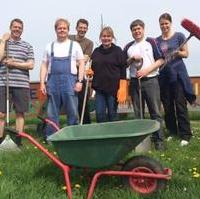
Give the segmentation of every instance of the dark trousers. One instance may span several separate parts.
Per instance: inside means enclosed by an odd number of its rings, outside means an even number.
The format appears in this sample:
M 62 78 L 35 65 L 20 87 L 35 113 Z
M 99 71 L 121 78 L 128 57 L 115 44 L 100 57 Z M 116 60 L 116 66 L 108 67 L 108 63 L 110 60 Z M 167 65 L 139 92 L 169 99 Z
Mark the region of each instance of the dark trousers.
M 161 99 L 165 113 L 165 123 L 170 135 L 179 135 L 182 139 L 186 140 L 190 139 L 192 135 L 191 131 L 189 118 L 188 114 L 187 103 L 184 93 L 183 87 L 179 80 L 177 82 L 169 84 L 166 82 L 162 84 L 159 85 L 161 85 L 160 90 L 161 88 Z
M 82 91 L 78 93 L 78 106 L 79 118 L 81 118 L 82 111 L 84 98 L 86 86 L 86 82 L 84 80 L 83 84 L 83 88 Z M 85 108 L 83 120 L 83 124 L 89 124 L 91 123 L 90 114 L 88 102 L 89 98 L 89 95 L 87 95 L 87 98 Z
M 141 79 L 141 88 L 142 96 L 146 103 L 148 108 L 151 119 L 156 120 L 159 122 L 160 122 L 160 128 L 157 132 L 153 133 L 152 137 L 152 141 L 155 142 L 162 142 L 164 139 L 164 137 L 162 125 L 162 118 L 160 112 L 160 107 L 161 103 L 160 98 L 160 90 L 157 76 L 152 78 L 145 78 Z M 139 94 L 139 90 L 138 79 L 136 78 L 131 78 L 130 85 L 130 94 L 132 98 L 135 115 L 136 118 L 140 118 L 140 109 Z M 143 103 L 144 105 L 144 100 Z

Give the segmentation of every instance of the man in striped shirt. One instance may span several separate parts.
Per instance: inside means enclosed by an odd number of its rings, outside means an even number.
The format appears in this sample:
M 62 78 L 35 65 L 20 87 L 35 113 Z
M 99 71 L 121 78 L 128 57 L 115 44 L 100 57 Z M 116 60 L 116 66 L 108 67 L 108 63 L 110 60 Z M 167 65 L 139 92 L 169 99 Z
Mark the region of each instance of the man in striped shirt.
M 29 83 L 29 70 L 32 70 L 34 66 L 34 56 L 33 47 L 28 43 L 22 40 L 21 37 L 23 30 L 23 21 L 19 19 L 13 19 L 10 24 L 10 33 L 5 33 L 0 41 L 0 144 L 3 140 L 3 134 L 5 122 L 5 116 L 8 109 L 6 102 L 8 99 L 6 101 L 6 86 L 9 86 L 9 101 L 12 101 L 16 114 L 16 130 L 22 133 L 24 126 L 24 113 L 28 111 L 29 101 L 30 96 Z M 21 140 L 17 138 L 17 144 L 21 146 Z M 6 80 L 8 76 L 8 81 Z

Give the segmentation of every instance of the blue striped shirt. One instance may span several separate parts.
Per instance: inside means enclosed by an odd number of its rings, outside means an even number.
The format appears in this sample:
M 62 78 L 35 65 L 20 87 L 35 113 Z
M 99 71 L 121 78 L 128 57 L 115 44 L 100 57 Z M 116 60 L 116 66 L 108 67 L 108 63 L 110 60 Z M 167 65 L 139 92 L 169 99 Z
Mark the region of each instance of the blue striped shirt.
M 28 60 L 34 60 L 34 56 L 33 47 L 28 43 L 22 40 L 16 41 L 15 41 L 11 39 L 8 42 L 8 50 L 7 57 L 12 58 L 19 62 L 25 62 Z M 29 88 L 29 70 L 20 69 L 12 68 L 13 69 L 9 69 L 9 86 L 12 87 L 18 87 Z M 6 66 L 1 63 L 0 66 L 0 86 L 5 86 L 6 84 Z

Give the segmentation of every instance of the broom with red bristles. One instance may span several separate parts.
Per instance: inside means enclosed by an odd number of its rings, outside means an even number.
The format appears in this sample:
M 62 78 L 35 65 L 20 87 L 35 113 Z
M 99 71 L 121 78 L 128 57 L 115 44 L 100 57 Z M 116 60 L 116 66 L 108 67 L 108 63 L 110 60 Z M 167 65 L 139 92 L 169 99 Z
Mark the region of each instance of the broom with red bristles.
M 181 45 L 179 48 L 183 46 L 184 46 L 184 44 L 188 42 L 189 39 L 193 36 L 194 36 L 198 39 L 200 40 L 200 27 L 198 26 L 190 20 L 185 18 L 185 19 L 182 20 L 181 24 L 186 30 L 190 32 L 190 34 L 187 38 Z
M 182 27 L 184 27 L 190 34 L 186 39 L 176 50 L 169 54 L 165 57 L 165 62 L 160 69 L 161 71 L 166 65 L 167 64 L 175 58 L 174 54 L 178 51 L 188 42 L 190 38 L 194 36 L 195 37 L 200 40 L 200 27 L 194 23 L 190 20 L 185 18 L 181 22 Z

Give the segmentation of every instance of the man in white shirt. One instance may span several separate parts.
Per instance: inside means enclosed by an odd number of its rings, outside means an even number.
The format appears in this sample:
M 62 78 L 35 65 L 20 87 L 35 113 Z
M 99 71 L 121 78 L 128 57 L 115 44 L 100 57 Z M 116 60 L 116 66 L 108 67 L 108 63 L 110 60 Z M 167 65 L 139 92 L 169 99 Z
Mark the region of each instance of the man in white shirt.
M 162 58 L 162 54 L 159 50 L 154 40 L 150 38 L 145 38 L 144 31 L 144 25 L 145 27 L 143 20 L 137 19 L 131 23 L 130 27 L 134 41 L 130 42 L 126 47 L 125 50 L 128 60 L 128 65 L 130 65 L 130 93 L 133 103 L 134 110 L 136 118 L 140 118 L 140 110 L 139 87 L 138 74 L 140 79 L 141 84 L 141 88 L 142 98 L 146 101 L 149 112 L 151 118 L 159 121 L 161 125 L 161 129 L 152 135 L 152 141 L 154 142 L 156 150 L 163 150 L 164 148 L 163 143 L 163 139 L 162 120 L 160 112 L 160 90 L 158 80 L 158 68 L 162 65 L 164 61 Z M 141 61 L 141 68 L 138 72 L 137 63 Z
M 40 77 L 40 89 L 44 95 L 48 95 L 48 103 L 47 112 L 48 118 L 54 122 L 59 126 L 59 115 L 61 107 L 63 107 L 68 119 L 67 125 L 74 125 L 78 124 L 78 103 L 77 92 L 80 92 L 82 90 L 82 86 L 84 74 L 84 56 L 80 45 L 76 42 L 68 39 L 69 27 L 69 23 L 67 20 L 60 18 L 55 23 L 55 29 L 57 40 L 53 42 L 48 44 L 45 50 L 41 66 Z M 46 131 L 46 135 L 47 137 L 52 134 L 55 130 L 48 124 Z M 80 71 L 77 71 L 77 65 L 79 66 L 78 69 Z M 47 83 L 45 84 L 46 79 L 47 79 Z

